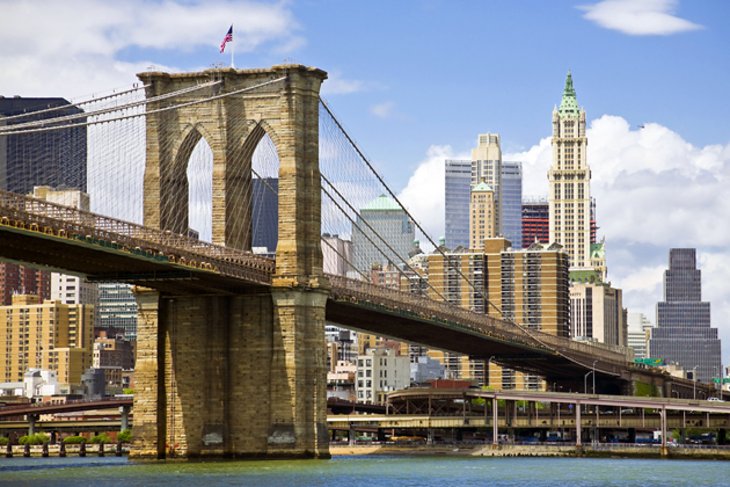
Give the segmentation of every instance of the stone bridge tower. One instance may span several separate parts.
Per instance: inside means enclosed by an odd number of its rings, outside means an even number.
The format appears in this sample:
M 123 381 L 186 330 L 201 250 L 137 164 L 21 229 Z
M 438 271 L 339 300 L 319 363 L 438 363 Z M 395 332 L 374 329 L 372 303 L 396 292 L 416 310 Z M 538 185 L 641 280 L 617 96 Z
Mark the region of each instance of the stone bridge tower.
M 249 293 L 174 296 L 145 289 L 137 289 L 139 309 L 134 416 L 134 457 L 257 456 L 328 457 L 326 419 L 326 369 L 324 323 L 328 284 L 323 277 L 320 236 L 319 91 L 326 72 L 299 65 L 283 65 L 265 69 L 215 69 L 202 72 L 175 74 L 148 72 L 138 76 L 146 84 L 147 99 L 200 84 L 217 81 L 204 89 L 148 104 L 146 122 L 147 152 L 144 182 L 144 225 L 183 234 L 188 230 L 188 185 L 186 171 L 189 158 L 197 142 L 204 137 L 213 153 L 212 243 L 247 250 L 251 245 L 252 154 L 264 134 L 269 134 L 279 154 L 279 230 L 275 274 L 270 288 L 253 287 Z M 166 112 L 157 110 L 180 103 L 186 105 Z

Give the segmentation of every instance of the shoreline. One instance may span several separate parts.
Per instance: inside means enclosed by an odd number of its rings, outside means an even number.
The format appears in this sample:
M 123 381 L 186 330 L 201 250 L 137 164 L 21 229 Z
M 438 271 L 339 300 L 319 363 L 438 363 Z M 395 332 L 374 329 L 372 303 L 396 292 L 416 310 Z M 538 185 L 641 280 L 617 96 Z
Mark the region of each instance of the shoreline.
M 331 456 L 378 455 L 407 455 L 475 457 L 531 457 L 620 458 L 675 459 L 730 460 L 730 449 L 718 448 L 693 448 L 673 447 L 668 449 L 667 454 L 663 456 L 658 446 L 636 446 L 608 445 L 588 445 L 578 448 L 573 445 L 500 445 L 495 448 L 491 445 L 330 445 Z

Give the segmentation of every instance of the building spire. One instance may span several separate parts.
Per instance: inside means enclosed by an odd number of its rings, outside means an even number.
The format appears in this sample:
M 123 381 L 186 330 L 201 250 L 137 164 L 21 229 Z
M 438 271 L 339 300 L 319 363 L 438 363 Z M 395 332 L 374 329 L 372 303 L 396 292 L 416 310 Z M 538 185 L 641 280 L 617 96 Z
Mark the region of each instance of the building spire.
M 565 85 L 559 110 L 560 114 L 578 114 L 579 110 L 577 102 L 576 93 L 573 84 L 572 75 L 569 70 L 566 77 Z

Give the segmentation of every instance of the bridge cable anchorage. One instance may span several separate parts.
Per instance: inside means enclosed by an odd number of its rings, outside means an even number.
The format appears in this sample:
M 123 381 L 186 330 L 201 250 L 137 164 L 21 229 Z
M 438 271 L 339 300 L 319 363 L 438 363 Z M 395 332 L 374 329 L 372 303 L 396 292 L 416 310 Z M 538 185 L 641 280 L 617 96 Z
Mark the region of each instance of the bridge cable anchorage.
M 211 81 L 149 98 L 130 102 L 120 106 L 116 106 L 99 109 L 87 112 L 82 111 L 75 114 L 26 122 L 0 127 L 0 133 L 23 133 L 21 129 L 38 126 L 42 127 L 48 125 L 99 116 L 142 106 L 161 101 L 210 87 L 221 83 L 221 81 Z M 52 127 L 55 129 L 67 128 L 64 126 Z M 28 115 L 35 115 L 35 112 L 28 112 Z M 74 124 L 70 126 L 78 126 L 81 124 Z M 64 108 L 67 108 L 71 105 L 65 105 Z
M 396 265 L 378 245 L 370 239 L 369 235 L 365 232 L 361 228 L 340 205 L 323 186 L 322 190 L 338 208 L 346 218 L 350 221 L 354 228 L 358 228 L 373 246 L 397 269 L 401 276 L 410 281 L 410 277 L 397 265 Z M 438 296 L 444 301 L 448 302 L 446 298 L 427 280 L 422 278 L 412 266 L 406 260 L 402 263 L 418 278 L 419 282 L 425 282 L 431 289 Z M 358 213 L 351 204 L 329 180 L 324 174 L 320 174 L 322 179 L 353 212 Z M 365 218 L 361 220 L 374 235 L 378 237 L 393 254 L 397 256 L 397 252 L 392 247 L 370 224 Z M 371 281 L 368 277 L 367 281 Z
M 82 106 L 121 97 L 127 94 L 136 92 L 147 88 L 151 85 L 143 85 L 121 91 L 111 93 L 111 94 L 89 99 L 39 110 L 35 110 L 30 112 L 25 112 L 15 115 L 2 117 L 3 122 L 32 116 L 36 116 L 57 111 L 65 110 L 69 108 L 78 108 Z
M 5 127 L 0 127 L 0 137 L 7 135 L 17 135 L 61 130 L 78 127 L 90 126 L 110 122 L 142 117 L 152 114 L 161 113 L 185 107 L 220 99 L 261 88 L 272 84 L 286 80 L 289 76 L 284 76 L 279 78 L 241 89 L 197 100 L 189 101 L 166 107 L 150 110 L 144 112 L 88 122 L 33 129 L 19 130 L 5 130 L 14 127 L 18 127 L 25 124 L 12 125 Z M 104 113 L 86 113 L 70 116 L 76 118 L 87 118 L 146 105 L 154 101 L 161 101 L 157 99 L 150 98 L 143 101 L 130 103 L 128 106 L 124 106 L 114 109 L 103 110 Z M 193 91 L 205 87 L 220 83 L 220 81 L 213 81 L 184 90 Z M 171 94 L 159 95 L 163 99 L 181 94 L 175 91 L 175 95 Z M 49 121 L 54 119 L 43 120 L 44 123 L 49 123 Z

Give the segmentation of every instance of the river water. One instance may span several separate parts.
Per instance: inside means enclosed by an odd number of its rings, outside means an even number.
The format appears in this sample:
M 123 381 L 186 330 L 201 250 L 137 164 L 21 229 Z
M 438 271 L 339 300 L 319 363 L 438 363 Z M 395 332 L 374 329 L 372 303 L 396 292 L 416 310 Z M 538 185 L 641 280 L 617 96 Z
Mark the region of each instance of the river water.
M 399 456 L 339 456 L 329 460 L 207 462 L 163 463 L 142 464 L 130 462 L 125 458 L 0 458 L 0 485 L 73 486 L 217 486 L 295 487 L 310 486 L 336 487 L 386 486 L 439 487 L 504 486 L 535 487 L 553 486 L 568 487 L 609 486 L 663 487 L 698 486 L 730 486 L 730 462 L 719 461 L 619 459 L 457 457 Z

